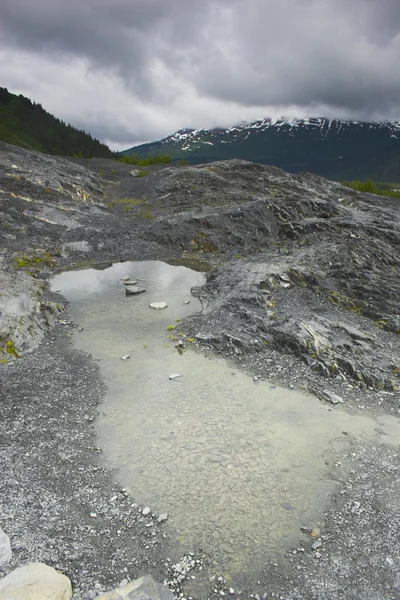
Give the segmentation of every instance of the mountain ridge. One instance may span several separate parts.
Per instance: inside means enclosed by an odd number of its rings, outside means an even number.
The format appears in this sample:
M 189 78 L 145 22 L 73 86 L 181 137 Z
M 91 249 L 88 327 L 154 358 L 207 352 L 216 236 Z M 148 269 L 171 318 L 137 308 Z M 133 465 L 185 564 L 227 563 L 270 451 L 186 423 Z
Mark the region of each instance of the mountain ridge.
M 336 179 L 372 178 L 384 181 L 400 181 L 400 120 L 390 121 L 371 121 L 328 119 L 320 116 L 300 119 L 260 119 L 254 122 L 232 126 L 226 129 L 221 128 L 207 129 L 182 129 L 160 140 L 131 148 L 120 153 L 129 156 L 135 155 L 146 156 L 153 154 L 170 154 L 174 160 L 186 160 L 193 164 L 218 160 L 235 159 L 243 159 L 264 164 L 272 164 L 291 172 L 310 171 L 325 177 Z

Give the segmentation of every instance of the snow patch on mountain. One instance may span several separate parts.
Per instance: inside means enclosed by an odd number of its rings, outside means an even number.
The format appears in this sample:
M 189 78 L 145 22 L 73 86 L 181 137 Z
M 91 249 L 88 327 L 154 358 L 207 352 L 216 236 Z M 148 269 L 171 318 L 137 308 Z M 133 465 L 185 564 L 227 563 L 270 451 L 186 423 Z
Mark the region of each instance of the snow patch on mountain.
M 291 138 L 295 136 L 297 132 L 307 130 L 311 131 L 319 129 L 322 138 L 331 135 L 337 135 L 347 128 L 363 128 L 387 130 L 390 137 L 396 139 L 400 131 L 400 121 L 365 122 L 352 120 L 344 121 L 319 117 L 311 117 L 299 119 L 289 119 L 281 118 L 275 119 L 265 118 L 249 123 L 231 126 L 227 129 L 218 128 L 212 129 L 186 129 L 180 130 L 160 141 L 161 144 L 173 143 L 182 144 L 182 150 L 189 151 L 195 147 L 199 148 L 203 145 L 213 145 L 216 140 L 220 143 L 233 143 L 239 139 L 245 140 L 252 134 L 274 129 L 278 131 L 285 130 Z

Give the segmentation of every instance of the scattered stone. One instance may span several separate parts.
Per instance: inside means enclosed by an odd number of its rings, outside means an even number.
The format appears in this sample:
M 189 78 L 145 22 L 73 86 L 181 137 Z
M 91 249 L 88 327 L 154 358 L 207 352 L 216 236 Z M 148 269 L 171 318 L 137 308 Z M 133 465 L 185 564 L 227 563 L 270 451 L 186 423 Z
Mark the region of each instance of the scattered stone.
M 136 285 L 138 282 L 138 280 L 136 279 L 132 279 L 128 278 L 123 280 L 123 284 L 126 286 L 132 285 Z
M 130 359 L 130 355 L 128 354 L 124 355 L 121 357 L 121 360 L 125 360 Z
M 311 532 L 310 533 L 311 537 L 315 538 L 320 536 L 321 530 L 320 532 L 320 528 L 312 528 Z
M 125 282 L 129 281 L 130 277 L 129 276 L 125 276 L 121 278 L 122 283 L 123 282 Z
M 169 375 L 169 379 L 172 380 L 176 379 L 182 376 L 181 374 L 177 373 L 173 373 Z
M 42 563 L 31 563 L 13 571 L 7 576 L 0 580 L 0 596 L 1 600 L 70 600 L 72 596 L 72 590 L 70 581 L 66 576 L 59 573 L 51 567 Z
M 317 541 L 313 543 L 311 547 L 314 550 L 316 550 L 322 546 L 322 545 L 321 541 Z
M 0 570 L 6 567 L 10 561 L 12 557 L 12 552 L 9 538 L 0 527 Z
M 164 309 L 168 307 L 168 304 L 165 302 L 154 302 L 149 304 L 150 307 L 156 310 L 159 310 Z
M 141 176 L 141 172 L 140 169 L 134 169 L 130 171 L 130 175 L 134 177 L 139 177 Z
M 185 300 L 187 301 L 184 301 L 185 306 L 186 305 L 190 304 L 190 300 Z
M 329 391 L 329 390 L 324 389 L 322 392 L 323 397 L 329 402 L 333 404 L 343 403 L 343 399 L 339 396 L 334 393 Z
M 127 296 L 136 295 L 146 292 L 146 289 L 142 288 L 138 286 L 132 285 L 125 285 L 125 291 Z
M 122 587 L 119 587 L 112 591 L 101 596 L 97 596 L 97 600 L 175 600 L 173 594 L 170 589 L 161 584 L 155 582 L 151 576 L 147 575 L 131 582 Z
M 167 520 L 169 516 L 167 513 L 163 513 L 162 515 L 161 513 L 157 519 L 157 522 L 160 523 L 167 521 Z
M 142 515 L 145 516 L 149 515 L 151 512 L 151 511 L 150 507 L 146 506 L 142 511 Z

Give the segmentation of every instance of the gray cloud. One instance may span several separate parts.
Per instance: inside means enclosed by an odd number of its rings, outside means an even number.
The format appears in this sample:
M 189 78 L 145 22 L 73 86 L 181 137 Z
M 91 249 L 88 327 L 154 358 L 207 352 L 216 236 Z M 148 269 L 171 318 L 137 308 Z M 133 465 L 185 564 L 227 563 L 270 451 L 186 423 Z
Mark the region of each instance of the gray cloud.
M 400 76 L 398 65 L 400 54 L 400 3 L 396 0 L 270 0 L 102 0 L 2 0 L 0 26 L 1 45 L 0 60 L 5 85 L 12 91 L 23 93 L 42 103 L 45 108 L 117 146 L 157 138 L 185 126 L 199 127 L 231 124 L 240 120 L 280 114 L 347 116 L 362 118 L 399 118 Z

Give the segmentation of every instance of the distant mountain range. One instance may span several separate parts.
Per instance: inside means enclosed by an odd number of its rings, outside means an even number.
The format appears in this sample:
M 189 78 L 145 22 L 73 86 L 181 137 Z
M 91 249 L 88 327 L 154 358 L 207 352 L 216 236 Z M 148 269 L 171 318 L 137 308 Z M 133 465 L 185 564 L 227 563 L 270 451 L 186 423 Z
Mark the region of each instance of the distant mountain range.
M 87 133 L 79 130 L 67 124 L 45 111 L 42 106 L 21 95 L 12 94 L 5 88 L 0 88 L 0 140 L 18 146 L 51 154 L 67 156 L 73 156 L 85 158 L 100 157 L 113 158 L 113 153 L 109 148 Z
M 183 129 L 159 141 L 136 146 L 121 153 L 128 156 L 138 155 L 144 157 L 156 154 L 166 154 L 171 156 L 173 160 L 186 160 L 190 163 L 198 163 L 236 158 L 278 166 L 290 172 L 309 171 L 335 180 L 370 179 L 381 181 L 400 182 L 400 121 L 368 122 L 332 120 L 324 118 L 308 118 L 310 119 L 278 120 L 265 119 L 224 129 Z

